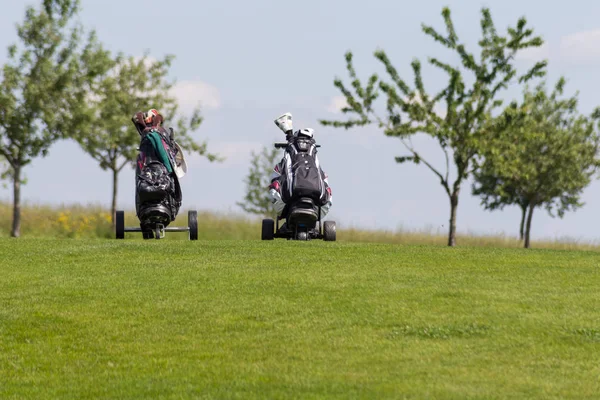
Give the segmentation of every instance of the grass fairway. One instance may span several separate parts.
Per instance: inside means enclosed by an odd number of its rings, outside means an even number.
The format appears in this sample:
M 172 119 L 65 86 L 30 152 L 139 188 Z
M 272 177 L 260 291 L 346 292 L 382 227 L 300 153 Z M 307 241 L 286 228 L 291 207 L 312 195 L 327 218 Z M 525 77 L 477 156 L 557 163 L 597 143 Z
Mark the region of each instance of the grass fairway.
M 270 242 L 225 240 L 221 241 L 62 240 L 0 239 L 0 399 L 164 398 L 283 399 L 302 398 L 569 399 L 598 399 L 600 395 L 600 256 L 594 252 L 386 245 L 382 244 Z

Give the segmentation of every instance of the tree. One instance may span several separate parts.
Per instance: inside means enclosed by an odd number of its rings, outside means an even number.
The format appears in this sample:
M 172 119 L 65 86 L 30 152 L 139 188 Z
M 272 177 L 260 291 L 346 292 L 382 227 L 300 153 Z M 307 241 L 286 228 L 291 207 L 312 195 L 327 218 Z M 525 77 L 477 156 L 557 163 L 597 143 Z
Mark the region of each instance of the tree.
M 140 58 L 119 54 L 114 57 L 100 48 L 85 54 L 82 58 L 83 70 L 96 76 L 94 80 L 83 79 L 76 92 L 71 96 L 72 102 L 70 106 L 73 111 L 74 119 L 70 121 L 68 130 L 84 151 L 97 161 L 102 169 L 112 172 L 112 196 L 111 209 L 113 226 L 115 219 L 119 173 L 128 165 L 134 166 L 140 137 L 130 119 L 136 111 L 145 111 L 151 108 L 159 109 L 167 122 L 175 121 L 175 139 L 183 149 L 207 157 L 211 162 L 219 159 L 217 155 L 208 153 L 206 143 L 197 143 L 190 134 L 200 126 L 202 119 L 197 108 L 189 118 L 177 117 L 178 102 L 170 93 L 173 83 L 167 80 L 167 75 L 174 56 L 170 55 L 161 60 L 151 60 L 147 54 Z
M 515 27 L 509 27 L 505 36 L 497 33 L 489 9 L 483 8 L 481 12 L 482 37 L 479 43 L 479 58 L 469 52 L 459 40 L 448 8 L 443 8 L 442 15 L 445 22 L 446 35 L 439 33 L 432 26 L 422 25 L 423 32 L 459 56 L 462 66 L 455 66 L 435 58 L 429 58 L 428 62 L 448 75 L 448 86 L 431 96 L 425 88 L 421 71 L 421 62 L 415 59 L 411 64 L 414 75 L 414 88 L 410 87 L 400 76 L 383 50 L 377 50 L 374 55 L 384 66 L 392 82 L 382 81 L 375 73 L 370 77 L 366 85 L 362 84 L 353 67 L 353 56 L 351 52 L 346 53 L 346 60 L 353 90 L 346 87 L 340 78 L 336 78 L 333 83 L 344 95 L 348 104 L 341 112 L 356 116 L 346 121 L 320 121 L 324 125 L 346 128 L 377 123 L 387 136 L 399 138 L 409 154 L 396 158 L 397 163 L 410 162 L 423 164 L 437 176 L 449 199 L 450 211 L 448 246 L 456 245 L 456 220 L 461 186 L 476 166 L 473 162 L 479 151 L 486 127 L 493 111 L 503 103 L 499 98 L 502 89 L 516 82 L 523 82 L 545 74 L 546 61 L 537 63 L 522 75 L 518 75 L 513 60 L 521 49 L 543 45 L 542 38 L 533 36 L 533 30 L 526 27 L 526 18 L 519 19 Z M 410 143 L 410 138 L 417 133 L 423 133 L 435 139 L 445 154 L 445 170 L 435 167 L 431 160 L 425 160 L 421 153 Z M 379 89 L 387 98 L 386 105 L 387 117 L 382 117 L 374 108 L 375 101 L 380 94 Z M 451 180 L 450 175 L 450 159 L 457 175 Z M 445 110 L 441 111 L 440 101 L 445 103 Z
M 519 193 L 519 192 L 514 186 L 503 181 L 489 171 L 480 169 L 474 172 L 475 182 L 472 187 L 472 191 L 473 195 L 481 197 L 481 204 L 488 210 L 493 210 L 502 209 L 507 205 L 518 205 L 521 210 L 521 215 L 519 229 L 519 240 L 524 240 L 524 232 L 527 211 L 529 207 L 529 201 Z M 489 163 L 484 166 L 489 168 Z
M 245 180 L 246 188 L 246 194 L 243 201 L 236 204 L 249 213 L 270 217 L 274 217 L 276 213 L 273 205 L 267 195 L 267 189 L 271 182 L 271 174 L 275 165 L 278 161 L 279 154 L 276 148 L 270 149 L 265 146 L 260 153 L 252 152 L 251 165 L 247 176 Z
M 21 223 L 21 186 L 23 182 L 23 168 L 40 156 L 46 156 L 51 145 L 61 137 L 59 125 L 66 111 L 63 106 L 65 95 L 78 75 L 78 47 L 82 30 L 78 25 L 71 24 L 79 9 L 79 0 L 44 0 L 40 8 L 27 7 L 23 23 L 16 26 L 20 45 L 14 44 L 8 48 L 8 61 L 2 68 L 0 75 L 0 154 L 10 166 L 3 176 L 12 181 L 13 199 L 13 219 L 11 236 L 19 238 Z
M 600 137 L 596 128 L 600 113 L 598 108 L 590 117 L 579 114 L 577 94 L 571 97 L 561 98 L 564 92 L 565 81 L 562 77 L 549 95 L 543 83 L 532 90 L 526 87 L 522 103 L 513 102 L 495 122 L 497 128 L 490 130 L 496 134 L 490 136 L 482 154 L 483 159 L 481 167 L 475 175 L 474 193 L 481 196 L 484 207 L 489 210 L 500 209 L 507 205 L 517 204 L 522 208 L 521 229 L 524 234 L 524 247 L 529 249 L 533 214 L 536 207 L 544 207 L 551 216 L 563 217 L 565 212 L 575 210 L 583 205 L 580 198 L 582 192 L 589 184 L 593 175 L 600 166 L 598 155 Z

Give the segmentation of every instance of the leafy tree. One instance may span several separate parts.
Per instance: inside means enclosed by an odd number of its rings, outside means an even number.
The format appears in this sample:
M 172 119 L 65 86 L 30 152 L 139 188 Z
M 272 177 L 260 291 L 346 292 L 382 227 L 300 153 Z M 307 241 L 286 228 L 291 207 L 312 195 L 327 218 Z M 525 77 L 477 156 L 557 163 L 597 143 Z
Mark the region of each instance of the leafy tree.
M 276 213 L 273 205 L 267 195 L 267 189 L 271 182 L 271 174 L 275 165 L 278 161 L 279 153 L 276 148 L 270 149 L 265 146 L 260 153 L 252 152 L 252 156 L 250 168 L 247 176 L 245 180 L 246 188 L 246 194 L 243 201 L 236 204 L 249 213 L 270 217 L 274 217 Z
M 203 121 L 197 108 L 190 118 L 177 117 L 178 102 L 170 93 L 173 83 L 167 80 L 167 75 L 173 59 L 170 55 L 161 60 L 153 60 L 146 54 L 140 58 L 119 54 L 114 57 L 101 49 L 96 49 L 85 54 L 82 58 L 83 70 L 96 76 L 94 80 L 83 79 L 77 90 L 71 98 L 74 119 L 70 121 L 69 130 L 82 149 L 98 162 L 100 167 L 112 173 L 112 196 L 111 209 L 114 226 L 119 173 L 128 165 L 134 167 L 140 139 L 139 134 L 131 121 L 132 115 L 138 111 L 146 111 L 151 108 L 158 109 L 163 115 L 167 124 L 170 120 L 175 122 L 175 139 L 183 149 L 207 157 L 210 161 L 219 160 L 217 155 L 209 153 L 205 142 L 199 143 L 191 135 Z
M 507 205 L 518 205 L 521 210 L 521 215 L 519 229 L 519 239 L 524 241 L 525 224 L 527 211 L 529 207 L 529 201 L 519 193 L 515 187 L 503 181 L 497 176 L 493 175 L 490 171 L 479 169 L 473 173 L 476 181 L 473 185 L 472 190 L 473 195 L 481 197 L 481 202 L 485 209 L 490 210 L 501 210 Z M 490 167 L 487 163 L 484 168 Z
M 60 122 L 67 110 L 63 107 L 65 96 L 79 74 L 78 63 L 78 53 L 82 30 L 73 20 L 79 9 L 79 0 L 44 0 L 39 8 L 27 6 L 24 21 L 16 27 L 20 45 L 14 44 L 8 48 L 8 60 L 0 72 L 0 154 L 9 166 L 2 176 L 12 181 L 13 199 L 13 219 L 11 236 L 19 238 L 21 225 L 21 187 L 23 183 L 23 169 L 37 157 L 47 155 L 49 149 L 54 142 L 60 138 Z
M 552 217 L 556 215 L 562 218 L 565 212 L 575 210 L 583 205 L 580 198 L 582 192 L 589 184 L 593 175 L 600 166 L 598 155 L 600 140 L 596 125 L 600 115 L 600 108 L 590 116 L 580 115 L 577 110 L 577 95 L 563 99 L 565 80 L 560 79 L 551 93 L 547 93 L 544 83 L 531 90 L 526 87 L 522 104 L 513 102 L 498 119 L 485 147 L 482 165 L 475 175 L 474 193 L 481 196 L 484 207 L 491 210 L 500 209 L 507 205 L 518 204 L 522 210 L 521 227 L 524 231 L 524 247 L 529 249 L 533 214 L 536 207 L 544 207 Z
M 387 136 L 399 138 L 409 154 L 395 159 L 400 163 L 407 162 L 422 163 L 437 176 L 449 199 L 450 211 L 448 246 L 456 245 L 456 215 L 462 183 L 466 180 L 476 167 L 474 161 L 480 149 L 485 130 L 493 110 L 502 105 L 499 95 L 508 85 L 544 75 L 546 62 L 540 62 L 520 76 L 514 66 L 514 58 L 521 49 L 540 46 L 543 42 L 541 38 L 533 35 L 533 30 L 526 27 L 526 18 L 519 19 L 515 27 L 509 27 L 505 36 L 500 35 L 495 28 L 489 9 L 483 8 L 481 12 L 482 37 L 479 42 L 479 57 L 468 51 L 458 37 L 448 8 L 443 8 L 442 15 L 445 22 L 446 33 L 442 34 L 430 26 L 422 25 L 423 32 L 445 47 L 458 55 L 462 65 L 453 65 L 436 58 L 429 58 L 429 63 L 449 75 L 447 86 L 432 95 L 426 90 L 421 73 L 421 62 L 415 59 L 411 64 L 414 75 L 414 88 L 410 87 L 400 76 L 383 50 L 377 50 L 374 55 L 384 66 L 391 81 L 383 81 L 374 73 L 365 85 L 358 78 L 353 65 L 353 56 L 351 52 L 346 53 L 347 69 L 350 75 L 352 89 L 347 88 L 339 77 L 333 83 L 345 95 L 348 105 L 341 112 L 355 116 L 347 121 L 320 121 L 324 125 L 347 128 L 377 123 Z M 437 168 L 430 160 L 426 160 L 412 144 L 409 138 L 418 133 L 423 133 L 435 139 L 445 154 L 445 170 Z M 387 115 L 383 117 L 374 109 L 375 101 L 380 94 L 379 90 L 385 94 Z M 450 175 L 451 161 L 455 170 L 455 176 L 451 179 Z M 439 103 L 446 103 L 443 110 Z

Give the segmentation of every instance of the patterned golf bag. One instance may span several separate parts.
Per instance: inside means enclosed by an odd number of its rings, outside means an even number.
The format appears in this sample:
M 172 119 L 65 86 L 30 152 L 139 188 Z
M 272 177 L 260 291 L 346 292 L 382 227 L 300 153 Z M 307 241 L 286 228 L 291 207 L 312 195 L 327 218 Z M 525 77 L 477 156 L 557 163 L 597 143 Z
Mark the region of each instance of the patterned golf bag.
M 171 134 L 161 127 L 152 127 L 141 130 L 141 140 L 136 165 L 136 191 L 135 195 L 136 213 L 143 231 L 152 231 L 157 224 L 161 224 L 165 227 L 175 220 L 182 203 L 182 194 L 179 180 L 175 172 L 175 160 L 177 149 Z

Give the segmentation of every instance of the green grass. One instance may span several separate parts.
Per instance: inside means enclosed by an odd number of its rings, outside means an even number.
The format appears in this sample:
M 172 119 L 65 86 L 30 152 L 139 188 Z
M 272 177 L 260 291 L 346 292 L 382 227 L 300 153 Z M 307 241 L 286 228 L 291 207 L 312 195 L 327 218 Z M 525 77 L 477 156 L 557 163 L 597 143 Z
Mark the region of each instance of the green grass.
M 99 205 L 68 205 L 54 206 L 25 203 L 22 209 L 22 238 L 114 238 L 115 233 L 111 226 L 109 211 Z M 233 213 L 229 214 L 206 211 L 198 211 L 199 240 L 253 240 L 260 237 L 260 217 L 254 217 Z M 447 245 L 447 233 L 425 229 L 415 230 L 400 228 L 394 231 L 357 229 L 350 226 L 343 221 L 338 221 L 338 240 L 352 242 L 427 245 Z M 505 234 L 485 235 L 473 233 L 457 234 L 457 241 L 459 246 L 519 248 L 524 244 L 516 238 Z M 541 249 L 574 250 L 587 250 L 600 251 L 600 241 L 584 240 L 568 237 L 559 237 L 551 239 L 537 240 L 533 238 L 532 247 Z M 10 236 L 12 220 L 12 206 L 5 202 L 0 202 L 0 238 Z M 133 210 L 125 210 L 126 226 L 140 226 Z M 187 226 L 187 209 L 182 209 L 172 226 Z M 187 234 L 176 233 L 167 235 L 167 240 L 187 240 Z M 126 233 L 126 239 L 141 238 L 140 233 Z
M 64 205 L 58 206 L 27 204 L 22 208 L 22 221 L 21 236 L 25 238 L 70 238 L 74 239 L 89 238 L 114 238 L 115 233 L 111 225 L 110 211 L 98 205 Z M 260 221 L 239 215 L 232 215 L 220 214 L 202 210 L 198 215 L 199 239 L 248 239 L 257 237 L 260 233 Z M 9 237 L 12 224 L 12 205 L 0 202 L 0 237 Z M 135 214 L 135 210 L 125 210 L 126 226 L 139 226 L 139 221 Z M 172 225 L 187 226 L 187 210 L 182 209 Z M 173 240 L 183 239 L 187 240 L 188 236 L 184 234 L 169 234 L 166 239 Z M 127 233 L 127 238 L 141 238 L 141 234 Z
M 187 241 L 0 239 L 0 399 L 162 398 L 285 399 L 347 398 L 392 399 L 597 399 L 600 392 L 600 296 L 600 259 L 597 252 L 589 252 L 348 243 L 216 240 L 192 242 Z

